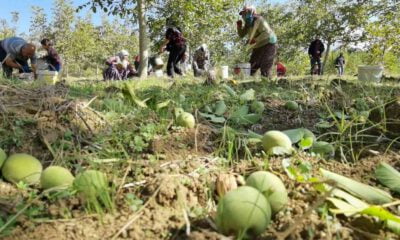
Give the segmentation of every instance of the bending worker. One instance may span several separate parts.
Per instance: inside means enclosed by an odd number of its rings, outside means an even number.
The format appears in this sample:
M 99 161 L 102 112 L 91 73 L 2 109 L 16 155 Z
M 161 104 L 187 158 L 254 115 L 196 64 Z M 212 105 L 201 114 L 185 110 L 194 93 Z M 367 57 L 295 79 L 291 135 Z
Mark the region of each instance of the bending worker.
M 192 65 L 195 77 L 204 76 L 205 76 L 208 71 L 210 67 L 210 56 L 207 45 L 206 44 L 202 44 L 194 53 L 193 57 L 193 61 Z
M 243 27 L 243 20 L 237 21 L 237 30 L 240 37 L 242 38 L 246 35 L 248 35 L 248 49 L 253 51 L 252 52 L 250 60 L 251 68 L 251 75 L 254 75 L 258 69 L 261 69 L 261 75 L 265 77 L 271 77 L 271 70 L 274 64 L 273 64 L 277 49 L 276 45 L 277 41 L 277 38 L 274 32 L 269 25 L 263 18 L 263 17 L 257 14 L 255 8 L 252 6 L 245 6 L 241 12 L 239 13 L 242 17 L 245 23 Z
M 33 72 L 35 80 L 37 78 L 36 67 L 36 46 L 32 44 L 28 43 L 23 39 L 18 37 L 10 37 L 12 38 L 7 38 L 0 41 L 0 60 L 2 64 L 4 77 L 11 78 L 13 69 L 18 69 L 20 73 L 28 73 Z M 28 64 L 29 59 L 32 67 L 30 68 Z

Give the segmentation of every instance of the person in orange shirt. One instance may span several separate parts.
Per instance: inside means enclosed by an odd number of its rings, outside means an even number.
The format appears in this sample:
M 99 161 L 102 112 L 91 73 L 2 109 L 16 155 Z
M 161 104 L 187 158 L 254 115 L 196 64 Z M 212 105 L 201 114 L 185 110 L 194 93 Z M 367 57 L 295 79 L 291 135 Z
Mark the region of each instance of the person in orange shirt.
M 277 69 L 276 68 L 277 72 L 277 76 L 280 77 L 285 76 L 286 74 L 286 67 L 281 62 L 277 61 L 276 65 Z

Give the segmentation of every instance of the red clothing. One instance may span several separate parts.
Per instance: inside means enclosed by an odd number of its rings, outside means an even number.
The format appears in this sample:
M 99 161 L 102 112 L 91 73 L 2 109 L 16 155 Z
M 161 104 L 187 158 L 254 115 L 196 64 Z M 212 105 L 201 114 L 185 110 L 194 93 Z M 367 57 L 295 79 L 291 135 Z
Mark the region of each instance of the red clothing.
M 280 76 L 285 76 L 286 72 L 286 67 L 280 62 L 278 62 L 277 65 L 277 75 Z

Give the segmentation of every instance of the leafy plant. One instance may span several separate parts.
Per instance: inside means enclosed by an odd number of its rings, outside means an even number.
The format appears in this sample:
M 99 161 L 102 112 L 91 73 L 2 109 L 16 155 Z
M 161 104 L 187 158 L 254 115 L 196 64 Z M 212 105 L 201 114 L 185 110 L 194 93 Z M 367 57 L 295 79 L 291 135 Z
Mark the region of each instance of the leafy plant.
M 386 186 L 393 191 L 400 193 L 400 173 L 395 169 L 393 167 L 386 163 L 382 162 L 383 163 L 380 163 L 375 172 L 375 176 L 382 184 Z
M 363 199 L 370 203 L 377 204 L 384 204 L 393 201 L 392 196 L 388 193 L 384 191 L 379 189 L 359 182 L 332 172 L 325 170 L 321 168 L 320 170 L 324 178 L 335 181 L 337 186 Z

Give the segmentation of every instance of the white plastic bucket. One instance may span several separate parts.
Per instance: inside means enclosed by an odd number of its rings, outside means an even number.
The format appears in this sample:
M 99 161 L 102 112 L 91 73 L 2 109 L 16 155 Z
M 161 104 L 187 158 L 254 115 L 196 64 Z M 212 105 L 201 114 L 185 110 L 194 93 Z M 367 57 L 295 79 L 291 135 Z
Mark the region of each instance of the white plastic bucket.
M 367 81 L 380 82 L 383 75 L 384 67 L 382 66 L 358 66 L 358 80 L 363 81 Z
M 229 67 L 227 66 L 223 66 L 221 67 L 222 73 L 222 78 L 225 79 L 229 78 Z
M 164 63 L 164 62 L 161 57 L 157 56 L 159 57 L 156 57 L 154 61 L 155 63 L 155 68 L 157 69 L 161 69 L 163 67 Z
M 250 76 L 251 71 L 251 67 L 250 63 L 240 63 L 236 65 L 235 69 L 235 73 L 237 74 L 241 74 L 241 73 L 245 75 Z
M 37 72 L 38 78 L 38 80 L 46 84 L 47 84 L 51 85 L 56 83 L 58 80 L 58 72 L 56 71 L 42 70 Z
M 155 71 L 155 76 L 158 77 L 163 77 L 163 70 L 160 69 Z

